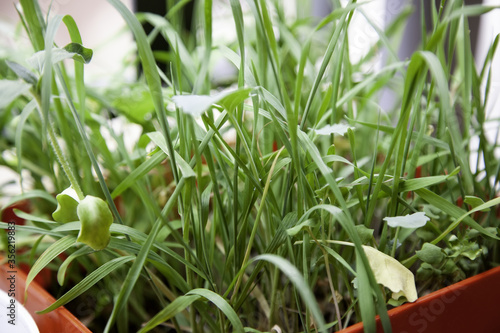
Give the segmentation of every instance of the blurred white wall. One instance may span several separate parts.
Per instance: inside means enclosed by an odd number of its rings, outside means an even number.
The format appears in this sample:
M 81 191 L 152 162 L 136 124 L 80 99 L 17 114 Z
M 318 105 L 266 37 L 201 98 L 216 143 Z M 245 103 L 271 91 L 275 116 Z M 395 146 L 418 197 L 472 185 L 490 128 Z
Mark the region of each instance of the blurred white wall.
M 376 31 L 368 21 L 368 19 L 379 29 L 383 31 L 387 23 L 386 20 L 386 0 L 379 0 L 377 1 L 370 1 L 365 3 L 359 7 L 359 11 L 355 11 L 348 28 L 349 40 L 349 56 L 352 63 L 357 63 L 367 54 L 370 49 L 378 40 L 378 34 Z M 369 65 L 372 68 L 363 68 L 367 71 L 380 69 L 382 64 L 381 57 L 377 57 L 376 62 Z M 348 1 L 343 1 L 342 4 L 346 5 Z
M 131 33 L 125 27 L 125 22 L 117 11 L 106 0 L 39 0 L 40 6 L 46 15 L 51 4 L 50 15 L 71 15 L 79 28 L 84 46 L 94 50 L 93 59 L 85 68 L 86 81 L 93 85 L 105 85 L 114 80 L 130 81 L 135 79 L 135 67 L 131 66 L 128 70 L 123 71 L 123 56 L 134 55 L 134 46 Z M 17 1 L 9 0 L 0 0 L 0 56 L 12 55 L 16 57 L 16 61 L 23 63 L 31 54 L 28 37 L 22 32 L 18 14 L 15 8 Z M 21 193 L 18 174 L 5 167 L 0 166 L 0 184 L 2 195 L 0 199 L 0 206 L 4 205 L 9 196 L 13 196 Z M 56 42 L 59 46 L 63 46 L 70 42 L 69 34 L 63 22 L 59 28 L 56 38 Z M 29 174 L 24 174 L 24 188 L 30 188 L 30 179 Z M 7 159 L 15 159 L 12 152 L 2 151 L 3 157 Z M 121 0 L 131 10 L 133 0 Z M 68 66 L 68 70 L 72 70 L 72 66 Z
M 488 121 L 485 124 L 486 132 L 486 136 L 490 142 L 496 142 L 499 144 L 497 136 L 500 129 L 500 104 L 499 100 L 500 90 L 500 46 L 496 52 L 491 65 L 491 84 L 488 102 L 486 105 L 486 117 Z M 496 9 L 483 15 L 480 22 L 476 55 L 476 68 L 481 69 L 488 51 L 495 38 L 500 32 L 500 9 Z M 488 5 L 499 5 L 499 0 L 483 0 L 483 4 Z M 478 149 L 479 141 L 476 137 L 470 143 L 471 149 Z M 500 159 L 500 147 L 495 148 L 495 156 Z M 471 166 L 475 165 L 476 156 L 471 156 Z M 484 86 L 481 86 L 481 92 L 484 92 Z M 480 167 L 485 166 L 481 162 Z
M 500 33 L 500 9 L 495 9 L 481 17 L 478 38 L 478 43 L 476 53 L 476 65 L 479 70 L 483 63 L 487 53 L 496 36 Z M 491 66 L 492 70 L 491 80 L 492 80 L 490 99 L 488 106 L 488 114 L 489 118 L 500 118 L 500 104 L 498 103 L 498 99 L 500 92 L 500 48 L 497 48 L 496 56 L 494 58 Z M 484 4 L 491 5 L 499 5 L 498 0 L 484 0 Z
M 93 49 L 94 53 L 92 61 L 85 67 L 87 79 L 94 84 L 106 83 L 106 79 L 123 70 L 123 57 L 133 52 L 132 34 L 125 27 L 125 22 L 117 11 L 106 0 L 39 0 L 40 6 L 45 14 L 50 11 L 50 16 L 57 15 L 71 15 L 79 28 L 84 46 Z M 0 19 L 2 26 L 9 24 L 13 25 L 20 21 L 14 6 L 17 1 L 9 0 L 0 0 Z M 63 46 L 71 41 L 64 24 L 60 25 L 56 39 L 56 44 Z M 132 79 L 136 76 L 131 70 L 123 74 L 126 79 Z M 132 9 L 133 0 L 121 0 L 128 8 Z M 5 34 L 1 38 L 6 38 Z

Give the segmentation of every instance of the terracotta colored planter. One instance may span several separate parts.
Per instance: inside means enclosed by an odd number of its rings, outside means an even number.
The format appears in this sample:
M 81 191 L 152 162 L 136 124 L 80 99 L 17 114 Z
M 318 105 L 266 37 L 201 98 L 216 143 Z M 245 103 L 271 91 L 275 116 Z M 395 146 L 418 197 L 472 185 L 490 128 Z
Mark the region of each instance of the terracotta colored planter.
M 433 333 L 452 332 L 456 333 L 467 332 L 500 332 L 500 307 L 498 303 L 500 299 L 500 266 L 420 298 L 415 303 L 408 303 L 388 311 L 394 333 Z M 363 333 L 363 324 L 359 323 L 339 332 L 340 333 Z M 377 316 L 377 332 L 383 332 L 381 324 Z
M 9 269 L 8 265 L 2 265 L 0 268 L 0 289 L 7 292 L 10 287 L 10 281 L 7 279 L 13 275 L 15 276 L 15 297 L 17 304 L 23 304 L 36 322 L 40 333 L 52 333 L 56 332 L 73 333 L 81 333 L 79 332 L 91 333 L 91 331 L 87 328 L 72 314 L 66 308 L 61 307 L 49 313 L 41 315 L 34 313 L 37 311 L 43 310 L 54 302 L 55 300 L 48 292 L 35 282 L 31 283 L 28 290 L 28 297 L 27 301 L 24 305 L 23 300 L 25 287 L 26 275 L 22 270 L 17 267 L 13 270 Z M 9 271 L 16 271 L 10 274 Z

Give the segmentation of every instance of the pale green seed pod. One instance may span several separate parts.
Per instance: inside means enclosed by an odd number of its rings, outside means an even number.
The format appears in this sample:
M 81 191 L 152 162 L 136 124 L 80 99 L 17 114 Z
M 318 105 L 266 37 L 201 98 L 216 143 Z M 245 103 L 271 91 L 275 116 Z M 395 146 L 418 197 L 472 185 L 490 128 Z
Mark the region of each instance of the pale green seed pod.
M 113 217 L 107 204 L 105 201 L 97 197 L 87 195 L 79 204 L 77 208 L 77 214 L 81 222 L 81 226 L 77 241 L 81 242 L 89 246 L 95 250 L 101 250 L 107 247 L 110 240 L 110 227 L 113 221 Z
M 55 197 L 58 203 L 56 210 L 54 211 L 52 215 L 55 221 L 62 223 L 77 221 L 79 220 L 77 213 L 77 207 L 79 203 L 78 195 L 72 187 L 69 187 Z

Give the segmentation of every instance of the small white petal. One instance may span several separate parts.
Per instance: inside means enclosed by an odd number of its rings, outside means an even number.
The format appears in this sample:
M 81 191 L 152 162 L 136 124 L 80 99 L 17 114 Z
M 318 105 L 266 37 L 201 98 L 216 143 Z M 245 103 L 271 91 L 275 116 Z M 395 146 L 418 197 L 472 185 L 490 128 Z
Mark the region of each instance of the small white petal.
M 382 220 L 387 222 L 390 227 L 416 228 L 419 228 L 425 225 L 430 218 L 426 216 L 424 212 L 418 212 L 413 214 L 409 214 L 405 216 L 387 217 Z
M 347 133 L 348 129 L 354 129 L 354 127 L 351 127 L 345 124 L 342 124 L 338 123 L 340 124 L 328 125 L 327 125 L 320 129 L 315 129 L 316 134 L 321 135 L 330 135 L 332 134 L 343 135 Z
M 195 95 L 179 95 L 177 96 L 173 96 L 172 100 L 184 113 L 189 114 L 195 117 L 202 115 L 212 104 L 218 100 L 217 96 Z
M 74 199 L 75 201 L 80 202 L 80 200 L 77 193 L 76 192 L 73 187 L 70 186 L 61 192 L 61 195 L 67 195 Z

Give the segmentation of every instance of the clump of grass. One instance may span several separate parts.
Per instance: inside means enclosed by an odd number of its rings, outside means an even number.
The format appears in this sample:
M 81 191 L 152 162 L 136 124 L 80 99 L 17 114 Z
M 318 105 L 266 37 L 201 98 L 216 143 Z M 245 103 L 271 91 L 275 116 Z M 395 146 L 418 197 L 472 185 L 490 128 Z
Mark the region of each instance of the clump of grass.
M 278 2 L 249 1 L 244 13 L 239 0 L 230 1 L 236 40 L 225 46 L 212 39 L 214 17 L 212 0 L 196 2 L 191 35 L 184 35 L 177 16 L 188 2 L 178 2 L 164 17 L 146 13 L 134 15 L 117 0 L 108 0 L 126 21 L 135 38 L 142 75 L 129 88 L 130 96 L 85 86 L 84 62 L 89 60 L 76 24 L 70 16 L 44 16 L 35 0 L 21 0 L 20 18 L 36 52 L 43 50 L 41 71 L 2 60 L 2 83 L 17 92 L 2 109 L 2 149 L 13 153 L 16 162 L 1 159 L 1 164 L 33 179 L 33 186 L 9 202 L 31 200 L 32 213 L 16 212 L 29 223 L 17 229 L 26 240 L 36 234 L 38 240 L 17 258 L 31 264 L 30 280 L 47 265 L 57 271 L 59 286 L 53 288 L 59 299 L 42 313 L 90 299 L 91 313 L 79 314 L 94 331 L 147 331 L 161 325 L 178 332 L 270 331 L 275 325 L 285 332 L 330 331 L 363 319 L 366 331 L 375 331 L 375 315 L 380 314 L 384 328 L 390 332 L 386 304 L 399 304 L 378 284 L 362 245 L 368 245 L 397 259 L 416 274 L 419 291 L 434 290 L 498 264 L 497 190 L 500 165 L 492 153 L 499 143 L 488 141 L 484 135 L 492 59 L 499 41 L 495 39 L 482 66 L 476 70 L 470 45 L 467 17 L 488 12 L 494 7 L 464 5 L 462 1 L 449 1 L 432 11 L 431 27 L 422 22 L 423 41 L 408 61 L 390 57 L 378 72 L 361 71 L 383 48 L 396 55 L 393 43 L 405 27 L 406 11 L 389 26 L 368 54 L 355 64 L 349 57 L 349 26 L 353 14 L 364 6 L 352 0 L 343 7 L 337 0 L 333 11 L 318 23 L 308 17 L 289 21 Z M 81 222 L 54 223 L 51 216 L 57 203 L 53 196 L 71 185 L 81 196 L 92 195 L 105 199 L 114 217 L 110 243 L 99 252 L 75 241 Z M 54 62 L 54 34 L 63 22 L 73 41 L 74 76 L 67 75 L 66 63 Z M 167 60 L 168 73 L 161 72 L 140 22 L 149 22 L 171 48 L 160 57 Z M 237 69 L 237 76 L 226 91 L 212 85 L 213 63 L 223 58 Z M 130 152 L 126 147 L 123 136 L 111 127 L 112 118 L 123 118 L 141 128 L 141 137 Z M 421 228 L 390 228 L 383 218 L 423 212 L 431 219 Z M 398 100 L 394 109 L 381 110 L 378 99 L 383 89 L 391 89 Z M 468 144 L 473 137 L 480 138 L 477 150 Z M 426 251 L 438 253 L 431 261 Z M 233 132 L 235 140 L 226 139 Z

